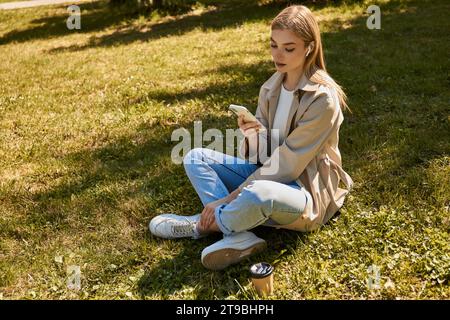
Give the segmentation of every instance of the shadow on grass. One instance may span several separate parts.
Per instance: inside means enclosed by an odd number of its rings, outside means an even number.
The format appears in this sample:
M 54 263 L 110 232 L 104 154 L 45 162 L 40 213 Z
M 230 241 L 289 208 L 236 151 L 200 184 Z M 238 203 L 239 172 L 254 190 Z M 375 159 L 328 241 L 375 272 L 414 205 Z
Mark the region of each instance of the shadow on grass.
M 180 142 L 171 140 L 171 133 L 177 128 L 187 128 L 193 136 L 193 123 L 189 120 L 182 120 L 158 119 L 150 124 L 142 123 L 131 136 L 123 136 L 118 139 L 98 148 L 94 147 L 65 155 L 60 161 L 71 163 L 74 167 L 86 169 L 78 175 L 82 177 L 78 182 L 62 184 L 46 192 L 35 194 L 35 199 L 40 203 L 44 203 L 48 200 L 66 199 L 72 195 L 76 196 L 97 185 L 106 178 L 119 179 L 136 179 L 145 175 L 146 170 L 159 163 L 170 160 L 171 149 Z M 186 100 L 195 99 L 204 100 L 212 94 L 217 101 L 224 101 L 224 109 L 230 103 L 235 102 L 238 97 L 242 101 L 252 101 L 248 93 L 253 92 L 252 97 L 259 89 L 259 83 L 271 73 L 259 65 L 244 66 L 236 65 L 228 65 L 214 70 L 226 77 L 230 74 L 246 74 L 245 81 L 234 81 L 226 85 L 211 85 L 200 90 L 185 91 L 180 94 L 169 94 L 158 91 L 143 94 L 129 102 L 131 105 L 144 103 L 150 100 L 168 103 L 172 105 L 183 104 Z M 203 121 L 203 130 L 210 128 L 224 129 L 224 127 L 229 126 L 235 129 L 236 121 L 234 117 L 215 116 L 208 114 L 204 116 L 199 116 L 194 119 Z M 147 183 L 157 185 L 161 178 L 157 177 Z M 211 142 L 203 142 L 204 147 Z M 255 105 L 249 109 L 255 109 Z
M 249 22 L 262 20 L 266 20 L 273 16 L 276 10 L 273 5 L 267 6 L 256 7 L 250 3 L 244 3 L 238 11 L 234 8 L 226 8 L 210 11 L 197 15 L 185 16 L 181 18 L 165 22 L 157 23 L 136 27 L 123 27 L 110 34 L 90 38 L 87 44 L 67 46 L 68 47 L 60 47 L 49 50 L 50 53 L 56 53 L 62 51 L 77 51 L 91 48 L 115 46 L 118 45 L 125 45 L 139 41 L 144 42 L 164 37 L 175 36 L 180 36 L 195 29 L 200 29 L 204 31 L 212 31 L 239 25 L 245 22 Z
M 73 34 L 74 32 L 81 33 L 85 33 L 102 30 L 114 25 L 120 24 L 124 21 L 131 20 L 137 16 L 127 11 L 114 10 L 110 10 L 105 1 L 86 3 L 77 4 L 81 10 L 81 29 L 75 31 L 67 29 L 66 22 L 69 16 L 64 7 L 62 14 L 38 18 L 31 21 L 32 26 L 27 29 L 21 30 L 14 30 L 7 33 L 0 37 L 0 45 L 5 45 L 12 42 L 16 42 L 20 43 L 32 40 L 45 39 L 50 39 Z
M 275 268 L 285 255 L 293 254 L 309 235 L 287 230 L 277 230 L 267 227 L 258 227 L 252 230 L 256 235 L 265 239 L 269 245 L 267 249 L 223 270 L 217 271 L 211 271 L 204 268 L 201 263 L 201 251 L 206 247 L 221 239 L 222 235 L 214 234 L 200 240 L 169 240 L 155 239 L 154 245 L 166 241 L 183 241 L 182 250 L 174 257 L 159 260 L 157 264 L 150 267 L 140 279 L 136 286 L 141 298 L 157 294 L 166 300 L 171 295 L 184 290 L 189 297 L 196 299 L 224 299 L 230 296 L 238 294 L 240 298 L 252 299 L 251 292 L 243 289 L 251 279 L 249 269 L 252 264 L 264 261 L 273 264 Z
M 151 100 L 171 104 L 171 105 L 185 102 L 193 99 L 200 100 L 210 99 L 211 96 L 217 101 L 222 101 L 223 109 L 226 110 L 231 103 L 248 104 L 250 110 L 256 111 L 257 99 L 255 99 L 254 92 L 259 93 L 260 85 L 272 75 L 271 71 L 273 63 L 269 61 L 264 63 L 249 65 L 232 64 L 219 66 L 219 67 L 207 70 L 206 73 L 221 74 L 224 78 L 231 77 L 238 79 L 245 79 L 245 82 L 241 81 L 232 81 L 222 84 L 212 84 L 208 86 L 200 88 L 195 88 L 177 93 L 170 93 L 162 89 L 149 92 L 140 96 L 133 100 L 133 103 L 140 103 Z M 204 76 L 205 71 L 201 71 L 197 76 Z M 234 118 L 226 120 L 232 120 L 235 125 Z M 194 73 L 193 77 L 197 77 Z
M 137 41 L 146 41 L 174 35 L 178 36 L 189 32 L 196 28 L 204 30 L 216 30 L 249 22 L 272 18 L 274 13 L 284 6 L 284 3 L 273 3 L 262 6 L 256 6 L 257 1 L 253 0 L 244 3 L 232 2 L 234 3 L 218 2 L 215 9 L 198 15 L 189 15 L 177 16 L 164 22 L 156 23 L 149 23 L 142 27 L 118 27 L 126 21 L 130 23 L 145 14 L 141 14 L 130 9 L 113 9 L 104 1 L 78 4 L 81 10 L 81 29 L 75 32 L 86 33 L 103 30 L 113 26 L 117 26 L 117 32 L 99 37 L 92 37 L 87 45 L 55 48 L 49 52 L 55 52 L 67 50 L 81 50 L 94 47 L 106 47 L 114 45 L 125 45 Z M 24 30 L 17 30 L 11 31 L 0 37 L 0 46 L 13 42 L 22 42 L 39 39 L 49 39 L 75 33 L 67 29 L 66 22 L 69 15 L 65 12 L 61 14 L 37 19 L 30 22 L 37 25 Z M 147 12 L 147 19 L 151 18 Z
M 79 33 L 86 33 L 104 30 L 110 27 L 117 26 L 117 32 L 99 37 L 92 37 L 86 45 L 76 45 L 51 49 L 49 52 L 74 51 L 97 47 L 106 47 L 116 45 L 125 45 L 137 41 L 146 41 L 174 35 L 178 36 L 199 28 L 205 31 L 210 30 L 216 30 L 248 22 L 272 19 L 275 14 L 288 5 L 289 1 L 281 0 L 269 1 L 265 4 L 258 5 L 259 0 L 251 0 L 243 2 L 237 1 L 196 1 L 204 5 L 214 5 L 217 9 L 197 15 L 188 15 L 176 16 L 165 22 L 157 23 L 149 23 L 144 26 L 136 27 L 118 27 L 125 22 L 131 22 L 143 16 L 150 20 L 152 11 L 141 12 L 129 7 L 112 7 L 105 1 L 78 4 L 81 10 L 81 29 L 75 32 Z M 11 31 L 0 37 L 0 46 L 13 42 L 23 42 L 40 39 L 50 39 L 71 34 L 75 31 L 68 30 L 66 24 L 68 14 L 65 10 L 62 14 L 35 19 L 31 23 L 37 25 L 26 29 Z M 325 6 L 327 1 L 301 1 L 313 9 Z M 336 5 L 343 1 L 338 1 L 329 3 Z M 352 2 L 360 2 L 363 0 L 348 0 Z M 163 15 L 171 13 L 161 10 Z
M 352 176 L 352 171 L 363 169 L 364 163 L 356 160 L 372 161 L 365 156 L 377 150 L 379 145 L 368 144 L 358 145 L 357 134 L 371 135 L 396 150 L 391 156 L 399 160 L 393 165 L 385 165 L 383 176 L 387 181 L 401 168 L 419 166 L 448 153 L 448 122 L 433 119 L 445 118 L 448 106 L 439 104 L 432 109 L 435 114 L 417 122 L 417 110 L 402 106 L 404 122 L 393 122 L 388 126 L 382 126 L 372 121 L 374 116 L 389 118 L 395 106 L 387 106 L 383 101 L 392 97 L 403 96 L 416 97 L 425 101 L 435 92 L 431 87 L 424 97 L 416 94 L 420 84 L 410 87 L 402 86 L 402 77 L 408 77 L 406 82 L 423 81 L 421 74 L 408 74 L 406 68 L 409 63 L 385 58 L 376 59 L 379 72 L 367 77 L 367 63 L 381 44 L 395 46 L 398 54 L 408 56 L 408 46 L 403 46 L 410 38 L 402 36 L 423 32 L 418 29 L 422 20 L 420 11 L 402 13 L 396 12 L 395 5 L 404 1 L 389 4 L 392 12 L 387 16 L 385 29 L 377 34 L 367 34 L 364 16 L 351 21 L 351 27 L 338 33 L 324 33 L 324 42 L 333 44 L 326 47 L 331 57 L 339 56 L 334 63 L 348 63 L 331 67 L 337 71 L 332 75 L 356 95 L 349 100 L 355 114 L 347 114 L 341 147 L 345 156 L 344 167 Z M 181 205 L 186 205 L 189 212 L 198 211 L 200 202 L 192 198 L 195 194 L 181 168 L 162 171 L 157 175 L 148 178 L 145 174 L 155 166 L 164 166 L 172 147 L 169 136 L 174 128 L 160 123 L 149 127 L 143 124 L 134 135 L 123 137 L 97 149 L 84 150 L 68 155 L 62 160 L 73 164 L 80 171 L 73 173 L 82 177 L 75 183 L 62 184 L 47 192 L 37 193 L 32 197 L 37 206 L 31 208 L 23 206 L 19 197 L 10 200 L 17 205 L 17 209 L 28 214 L 27 223 L 41 226 L 49 223 L 58 228 L 61 223 L 71 227 L 66 214 L 47 209 L 56 207 L 62 201 L 70 201 L 72 194 L 80 194 L 99 184 L 112 184 L 137 179 L 145 181 L 142 191 L 160 195 L 154 206 L 165 205 L 167 201 L 174 201 L 170 184 L 174 183 L 190 189 L 182 195 Z M 251 261 L 243 262 L 222 272 L 208 272 L 200 264 L 200 253 L 203 248 L 221 238 L 217 235 L 196 242 L 183 240 L 181 250 L 175 257 L 163 258 L 148 268 L 138 283 L 138 290 L 141 297 L 152 294 L 168 295 L 192 286 L 196 297 L 223 298 L 240 290 L 233 279 L 244 285 L 248 276 L 247 269 Z M 162 92 L 144 93 L 134 104 L 147 100 L 168 101 L 174 103 L 195 98 L 204 99 L 212 93 L 221 101 L 238 98 L 250 91 L 256 97 L 259 87 L 268 75 L 265 66 L 240 67 L 238 64 L 216 68 L 224 77 L 233 72 L 251 73 L 252 77 L 248 83 L 234 83 L 228 86 L 213 85 L 200 90 L 194 90 L 172 95 Z M 269 242 L 269 250 L 251 259 L 255 261 L 265 260 L 269 262 L 276 260 L 284 249 L 298 249 L 299 244 L 308 240 L 309 235 L 260 227 L 254 231 Z M 188 29 L 203 23 L 205 28 L 226 26 L 247 21 L 241 13 L 235 15 L 231 12 L 210 13 L 205 16 L 188 18 L 180 25 Z M 149 39 L 155 35 L 137 35 L 132 32 L 117 33 L 115 38 L 102 38 L 95 40 L 97 45 L 104 46 L 113 43 L 127 44 L 138 39 Z M 94 198 L 79 209 L 87 215 L 102 202 L 112 208 L 118 205 L 114 198 L 100 199 Z M 414 122 L 413 128 L 424 135 L 419 142 L 429 141 L 431 146 L 425 151 L 412 132 L 403 135 L 401 129 Z M 163 36 L 174 34 L 178 23 L 170 22 L 158 27 L 156 34 Z M 256 9 L 250 19 L 260 20 L 274 15 L 267 7 Z M 444 56 L 446 48 L 428 40 L 429 48 Z M 212 117 L 207 120 L 208 125 L 230 123 L 230 119 Z M 403 29 L 395 30 L 388 24 L 400 19 L 405 23 Z M 401 90 L 392 90 L 387 79 L 390 75 Z M 152 216 L 144 213 L 138 220 L 145 225 Z M 393 141 L 383 141 L 398 131 L 401 139 Z M 193 127 L 191 122 L 183 121 L 177 125 L 188 128 Z M 355 49 L 351 64 L 342 55 L 349 55 Z M 146 229 L 135 236 L 141 240 L 148 233 Z M 374 83 L 379 87 L 376 94 L 370 91 L 370 86 Z M 136 190 L 129 190 L 125 196 L 133 198 L 136 194 Z M 427 5 L 417 1 L 408 3 L 418 7 Z M 436 84 L 437 91 L 446 84 L 445 80 Z M 371 182 L 367 181 L 373 192 L 380 192 Z M 429 49 L 417 46 L 417 50 L 425 54 Z M 92 166 L 97 162 L 102 163 L 99 167 Z M 141 140 L 137 145 L 132 140 Z M 419 189 L 421 185 L 410 187 Z M 87 171 L 81 168 L 94 168 Z M 156 245 L 160 240 L 150 243 Z M 443 132 L 439 136 L 434 132 Z M 423 67 L 427 71 L 428 65 Z
M 395 163 L 385 165 L 382 173 L 368 181 L 374 195 L 372 206 L 388 205 L 399 183 L 407 177 L 407 171 L 413 169 L 424 174 L 418 182 L 409 181 L 410 192 L 421 196 L 423 201 L 429 198 L 429 194 L 421 192 L 426 181 L 426 165 L 432 161 L 448 154 L 450 137 L 446 119 L 448 109 L 443 102 L 434 105 L 418 119 L 420 104 L 396 106 L 394 98 L 408 97 L 408 101 L 417 99 L 424 102 L 444 92 L 445 83 L 444 74 L 438 77 L 442 80 L 437 82 L 435 87 L 424 88 L 421 83 L 427 76 L 421 72 L 430 67 L 418 65 L 412 74 L 408 72 L 409 63 L 407 59 L 415 59 L 414 55 L 410 57 L 409 40 L 421 41 L 427 31 L 420 28 L 422 19 L 420 7 L 428 5 L 417 1 L 408 2 L 407 11 L 401 13 L 399 7 L 404 8 L 404 1 L 389 3 L 386 7 L 385 28 L 381 33 L 367 35 L 366 17 L 361 17 L 351 21 L 352 27 L 337 33 L 324 33 L 325 42 L 335 44 L 326 48 L 331 56 L 341 56 L 345 49 L 358 52 L 350 65 L 344 58 L 333 63 L 347 62 L 344 66 L 334 67 L 336 79 L 345 79 L 350 74 L 356 75 L 348 79 L 344 86 L 356 91 L 355 98 L 350 97 L 350 102 L 355 114 L 346 114 L 347 122 L 344 126 L 350 135 L 341 140 L 341 148 L 349 161 L 345 166 L 350 173 L 364 167 L 352 167 L 349 163 L 357 163 L 357 159 L 368 157 L 366 161 L 371 162 L 370 156 L 385 144 L 395 151 L 389 156 L 397 159 Z M 151 268 L 142 278 L 139 285 L 142 295 L 158 292 L 172 293 L 187 286 L 196 288 L 198 298 L 203 296 L 222 298 L 240 290 L 237 286 L 229 285 L 229 280 L 235 278 L 242 284 L 248 279 L 247 268 L 251 261 L 243 262 L 223 272 L 213 272 L 211 276 L 211 286 L 203 287 L 194 280 L 206 272 L 199 263 L 200 253 L 204 246 L 210 244 L 205 241 L 196 247 L 195 263 L 192 270 L 182 254 L 175 257 L 176 262 L 165 260 Z M 298 245 L 308 239 L 310 235 L 271 230 L 261 227 L 254 231 L 269 242 L 269 251 L 251 259 L 253 261 L 265 260 L 271 262 L 277 258 L 277 254 L 285 248 L 298 249 Z M 356 150 L 352 150 L 351 133 L 358 134 L 365 131 L 375 139 L 379 137 L 378 143 L 360 145 Z M 435 42 L 427 41 L 433 48 L 437 57 L 445 53 L 445 47 L 440 46 L 440 40 L 446 38 L 442 26 L 436 25 L 434 32 Z M 175 276 L 176 281 L 170 282 L 165 286 L 161 284 L 165 268 L 170 268 L 172 263 L 176 263 L 181 276 Z M 360 76 L 354 74 L 353 70 L 374 70 L 369 59 L 372 52 L 375 63 L 379 63 L 376 73 L 371 76 Z M 377 58 L 375 54 L 381 54 L 385 49 L 397 51 L 396 55 L 407 57 L 405 61 L 392 60 L 385 56 Z M 380 179 L 391 182 L 390 188 L 378 190 L 376 184 Z M 205 91 L 188 92 L 181 97 L 187 99 L 198 94 L 205 96 Z M 162 94 L 150 96 L 153 99 L 170 100 L 174 97 Z M 376 122 L 373 116 L 387 118 L 385 125 Z M 424 54 L 430 50 L 417 45 L 416 49 Z M 376 94 L 371 90 L 372 84 L 378 87 Z M 384 140 L 399 135 L 399 140 Z M 382 47 L 376 52 L 383 40 L 387 48 Z M 435 70 L 441 69 L 443 65 L 434 65 Z M 397 84 L 397 88 L 391 86 L 392 81 Z M 354 40 L 370 40 L 363 43 Z M 433 132 L 442 132 L 437 137 Z M 416 136 L 413 132 L 420 132 L 420 136 Z M 405 34 L 414 36 L 405 38 Z M 187 253 L 190 245 L 186 244 Z M 370 108 L 366 104 L 370 100 Z M 226 67 L 221 70 L 226 72 Z M 221 288 L 223 283 L 227 284 Z

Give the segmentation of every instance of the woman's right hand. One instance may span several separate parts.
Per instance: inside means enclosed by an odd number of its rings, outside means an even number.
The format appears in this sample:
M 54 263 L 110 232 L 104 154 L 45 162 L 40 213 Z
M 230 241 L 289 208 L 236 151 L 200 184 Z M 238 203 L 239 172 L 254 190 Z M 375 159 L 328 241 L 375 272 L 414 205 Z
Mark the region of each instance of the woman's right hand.
M 241 131 L 246 138 L 250 137 L 258 133 L 258 131 L 262 128 L 262 124 L 258 121 L 246 122 L 244 122 L 243 118 L 243 114 L 238 117 L 238 125 Z

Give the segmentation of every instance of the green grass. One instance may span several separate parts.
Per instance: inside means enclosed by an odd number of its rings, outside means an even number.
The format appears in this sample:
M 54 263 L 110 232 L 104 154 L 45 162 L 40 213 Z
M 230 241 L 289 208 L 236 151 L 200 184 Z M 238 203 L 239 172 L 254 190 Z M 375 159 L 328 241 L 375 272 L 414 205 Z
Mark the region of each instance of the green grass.
M 16 2 L 20 2 L 25 1 L 27 0 L 0 0 L 0 3 Z
M 0 0 L 0 3 L 18 2 L 33 1 L 31 0 Z M 66 1 L 69 3 L 72 1 L 68 0 Z M 87 1 L 92 1 L 90 0 L 84 0 Z M 94 1 L 96 0 L 91 0 Z
M 196 13 L 183 16 L 177 20 L 110 12 L 103 2 L 82 4 L 82 30 L 73 32 L 66 29 L 67 10 L 64 6 L 5 11 L 0 11 L 0 252 L 0 294 L 1 298 L 175 299 L 254 299 L 247 268 L 253 260 L 274 263 L 276 284 L 274 299 L 426 299 L 449 299 L 450 255 L 449 218 L 450 194 L 449 41 L 448 1 L 378 1 L 382 11 L 382 29 L 374 32 L 366 28 L 365 4 L 313 9 L 320 20 L 329 72 L 345 87 L 353 114 L 347 113 L 340 134 L 344 168 L 353 178 L 356 184 L 340 215 L 316 232 L 305 234 L 256 227 L 255 233 L 268 241 L 268 251 L 221 272 L 211 272 L 201 266 L 200 251 L 220 236 L 198 240 L 164 241 L 148 235 L 147 222 L 158 213 L 194 214 L 203 208 L 182 167 L 170 161 L 172 130 L 183 127 L 193 131 L 193 120 L 203 120 L 203 128 L 236 128 L 235 120 L 227 111 L 228 103 L 243 103 L 254 111 L 260 85 L 275 71 L 270 60 L 268 23 L 282 7 L 275 5 L 237 4 L 214 8 L 198 7 Z M 80 292 L 67 289 L 67 266 L 80 265 L 82 275 Z M 367 288 L 368 268 L 373 265 L 380 267 L 380 289 Z

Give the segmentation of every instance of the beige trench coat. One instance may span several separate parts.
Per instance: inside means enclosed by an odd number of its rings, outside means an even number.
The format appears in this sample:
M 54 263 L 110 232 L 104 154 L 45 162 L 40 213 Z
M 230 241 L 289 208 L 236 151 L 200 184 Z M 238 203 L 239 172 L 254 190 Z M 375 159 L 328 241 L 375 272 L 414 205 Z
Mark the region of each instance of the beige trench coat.
M 353 182 L 350 176 L 342 169 L 341 156 L 338 146 L 340 126 L 344 118 L 336 95 L 328 87 L 314 83 L 303 76 L 297 86 L 286 124 L 285 133 L 286 138 L 282 145 L 276 144 L 274 150 L 270 150 L 270 144 L 260 144 L 258 159 L 262 165 L 239 186 L 240 191 L 254 180 L 269 180 L 284 183 L 294 181 L 308 190 L 313 198 L 313 204 L 308 206 L 298 219 L 289 225 L 280 225 L 275 227 L 301 231 L 312 231 L 328 221 L 339 209 L 343 204 L 345 197 L 352 188 Z M 277 72 L 262 85 L 259 96 L 256 118 L 268 129 L 260 134 L 259 141 L 270 139 L 274 119 L 284 73 Z M 248 141 L 246 137 L 242 142 L 239 149 L 240 155 L 245 159 L 249 159 Z M 276 172 L 271 172 L 267 175 L 267 170 L 271 165 L 277 168 Z

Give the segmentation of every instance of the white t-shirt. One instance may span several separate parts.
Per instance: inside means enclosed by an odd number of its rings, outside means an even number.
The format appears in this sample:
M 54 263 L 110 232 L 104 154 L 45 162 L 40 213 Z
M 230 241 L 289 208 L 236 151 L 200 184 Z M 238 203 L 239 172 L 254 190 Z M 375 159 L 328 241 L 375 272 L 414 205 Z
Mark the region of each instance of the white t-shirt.
M 291 107 L 294 95 L 294 91 L 289 91 L 284 88 L 284 85 L 282 85 L 273 124 L 272 129 L 271 135 L 273 144 L 272 146 L 273 148 L 277 147 L 276 142 L 273 138 L 276 138 L 275 134 L 274 129 L 278 129 L 279 136 L 278 137 L 278 145 L 282 145 L 285 139 L 285 133 L 286 123 L 288 119 L 289 112 Z M 266 139 L 266 135 L 263 133 L 259 133 L 259 153 L 265 155 L 266 153 L 268 143 Z M 255 158 L 256 152 L 256 139 L 251 142 L 249 140 L 249 156 L 255 164 L 256 162 Z M 266 158 L 260 160 L 263 164 L 266 160 Z
M 280 146 L 284 141 L 286 139 L 284 130 L 286 127 L 286 122 L 287 122 L 290 109 L 293 100 L 294 94 L 294 90 L 289 91 L 284 88 L 284 84 L 282 84 L 279 98 L 273 125 L 273 129 L 279 129 L 279 140 Z

